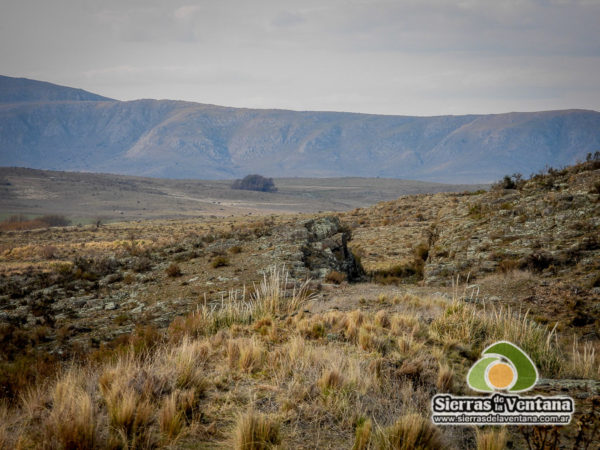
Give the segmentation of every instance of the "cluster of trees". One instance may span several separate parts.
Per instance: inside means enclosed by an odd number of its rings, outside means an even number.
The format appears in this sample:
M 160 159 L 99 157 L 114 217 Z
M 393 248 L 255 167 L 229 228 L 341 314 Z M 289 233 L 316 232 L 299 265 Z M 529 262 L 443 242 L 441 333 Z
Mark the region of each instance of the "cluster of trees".
M 246 176 L 242 179 L 235 180 L 232 185 L 232 189 L 251 190 L 255 191 L 268 192 L 274 192 L 278 190 L 276 188 L 272 178 L 266 178 L 260 175 L 254 174 Z

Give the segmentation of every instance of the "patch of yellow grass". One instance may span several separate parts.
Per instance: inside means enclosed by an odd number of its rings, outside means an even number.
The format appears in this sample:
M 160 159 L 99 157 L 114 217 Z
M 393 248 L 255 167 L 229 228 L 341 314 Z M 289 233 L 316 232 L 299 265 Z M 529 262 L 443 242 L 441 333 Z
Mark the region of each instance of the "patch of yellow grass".
M 51 392 L 51 408 L 44 421 L 43 428 L 43 441 L 59 448 L 91 448 L 95 446 L 97 430 L 96 411 L 94 400 L 85 388 L 85 374 L 73 368 L 56 382 Z
M 596 346 L 590 342 L 585 342 L 581 344 L 576 337 L 573 342 L 569 371 L 570 376 L 587 379 L 596 379 L 600 380 L 600 361 L 597 356 L 596 351 Z
M 483 431 L 477 427 L 476 432 L 476 440 L 477 450 L 503 450 L 506 448 L 507 440 L 507 433 L 506 428 L 502 428 L 497 430 L 495 429 Z
M 446 310 L 442 315 L 434 320 L 430 327 L 430 334 L 443 345 L 448 348 L 457 344 L 474 346 L 478 350 L 482 350 L 484 346 L 500 340 L 507 340 L 521 347 L 533 360 L 542 374 L 549 377 L 558 375 L 564 366 L 564 360 L 557 343 L 555 331 L 530 319 L 528 313 L 514 312 L 509 308 L 499 308 L 479 309 L 471 305 L 456 299 Z
M 432 424 L 430 420 L 417 414 L 409 414 L 400 417 L 393 425 L 383 429 L 376 435 L 375 444 L 375 448 L 379 450 L 401 450 L 430 449 L 434 450 L 447 448 L 443 443 L 440 431 Z
M 267 416 L 251 410 L 243 415 L 239 416 L 233 434 L 233 447 L 237 450 L 267 450 L 273 448 L 281 443 L 280 430 L 280 424 L 275 420 Z

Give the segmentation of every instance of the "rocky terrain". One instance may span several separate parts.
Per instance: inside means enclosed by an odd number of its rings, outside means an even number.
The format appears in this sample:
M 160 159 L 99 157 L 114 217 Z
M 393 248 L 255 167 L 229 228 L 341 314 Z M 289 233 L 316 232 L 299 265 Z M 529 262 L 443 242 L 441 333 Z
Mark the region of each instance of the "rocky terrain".
M 600 328 L 598 303 L 600 292 L 599 270 L 600 240 L 599 174 L 596 160 L 586 164 L 535 176 L 528 180 L 519 180 L 508 189 L 499 184 L 488 192 L 407 196 L 391 202 L 383 202 L 373 207 L 348 213 L 343 218 L 353 229 L 352 246 L 367 271 L 394 279 L 394 273 L 403 267 L 417 268 L 426 285 L 449 284 L 457 275 L 474 283 L 493 281 L 498 273 L 506 277 L 525 271 L 539 277 L 539 283 L 523 280 L 519 282 L 523 297 L 503 294 L 501 298 L 488 292 L 487 297 L 518 308 L 530 309 L 544 317 L 560 317 L 568 323 L 583 327 L 595 335 Z
M 124 102 L 102 98 L 82 91 L 35 81 L 2 77 L 0 83 L 0 165 L 56 170 L 85 171 L 172 178 L 211 179 L 232 179 L 255 173 L 270 177 L 339 177 L 348 176 L 402 178 L 451 183 L 488 183 L 513 172 L 534 173 L 548 165 L 558 167 L 574 163 L 600 147 L 600 112 L 574 110 L 478 115 L 423 117 L 374 115 L 334 112 L 307 112 L 241 109 L 171 100 L 140 100 Z M 29 83 L 32 89 L 25 94 L 23 86 Z
M 567 448 L 597 445 L 600 334 L 600 244 L 600 160 L 592 154 L 586 162 L 560 170 L 550 170 L 528 179 L 507 178 L 486 191 L 411 195 L 346 212 L 296 215 L 246 216 L 94 224 L 0 233 L 0 395 L 8 405 L 0 407 L 0 444 L 10 447 L 102 447 L 243 448 L 248 439 L 291 448 L 392 448 L 393 437 L 410 429 L 423 429 L 431 448 L 487 448 L 484 442 L 494 442 L 498 448 L 543 448 L 542 440 Z M 502 339 L 517 343 L 531 355 L 543 379 L 536 388 L 538 393 L 568 393 L 577 399 L 577 417 L 569 427 L 537 429 L 510 427 L 506 430 L 432 427 L 428 419 L 431 395 L 437 392 L 467 393 L 464 376 L 487 343 Z M 129 399 L 131 408 L 117 399 Z

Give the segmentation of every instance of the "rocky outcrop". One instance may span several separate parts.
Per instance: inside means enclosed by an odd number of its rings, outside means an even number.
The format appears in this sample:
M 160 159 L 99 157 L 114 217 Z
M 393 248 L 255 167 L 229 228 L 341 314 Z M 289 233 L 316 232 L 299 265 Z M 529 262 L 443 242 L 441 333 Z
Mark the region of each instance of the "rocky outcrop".
M 304 265 L 313 277 L 323 278 L 332 270 L 346 274 L 347 281 L 356 281 L 364 277 L 364 270 L 347 245 L 351 232 L 341 227 L 338 217 L 325 217 L 306 222 L 304 225 L 308 231 L 307 241 L 302 248 Z
M 548 276 L 567 275 L 575 268 L 592 276 L 597 271 L 600 254 L 600 205 L 598 193 L 594 192 L 596 184 L 600 182 L 600 170 L 596 170 L 568 171 L 531 180 L 525 183 L 521 189 L 497 189 L 482 195 L 468 197 L 453 209 L 441 212 L 437 219 L 438 235 L 430 252 L 425 269 L 425 280 L 428 285 L 445 282 L 454 275 L 470 273 L 473 278 L 493 272 L 505 272 L 517 269 L 524 269 Z
M 263 255 L 268 257 L 271 265 L 283 265 L 287 267 L 291 276 L 297 279 L 324 279 L 330 272 L 335 271 L 343 273 L 348 281 L 358 281 L 364 276 L 364 270 L 347 245 L 351 235 L 349 230 L 342 225 L 336 216 L 328 216 L 315 219 L 303 220 L 275 227 L 269 236 L 260 237 L 261 247 L 268 251 Z

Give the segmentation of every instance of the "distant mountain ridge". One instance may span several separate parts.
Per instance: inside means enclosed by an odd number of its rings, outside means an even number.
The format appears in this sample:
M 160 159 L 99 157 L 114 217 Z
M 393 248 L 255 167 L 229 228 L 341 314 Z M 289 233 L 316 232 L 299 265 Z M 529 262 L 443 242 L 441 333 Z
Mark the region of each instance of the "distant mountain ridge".
M 504 174 L 518 172 L 528 175 L 549 165 L 556 167 L 571 164 L 591 152 L 600 150 L 600 113 L 595 111 L 571 110 L 483 115 L 420 117 L 328 112 L 242 109 L 171 100 L 141 100 L 121 102 L 76 89 L 30 80 L 0 77 L 0 165 L 59 170 L 100 172 L 160 177 L 212 179 L 235 178 L 256 172 L 269 177 L 326 177 L 349 176 L 403 178 L 455 183 L 483 183 L 497 180 Z
M 56 101 L 111 101 L 112 99 L 88 92 L 84 90 L 61 86 L 46 82 L 33 80 L 25 78 L 15 78 L 0 75 L 0 103 L 29 102 Z

